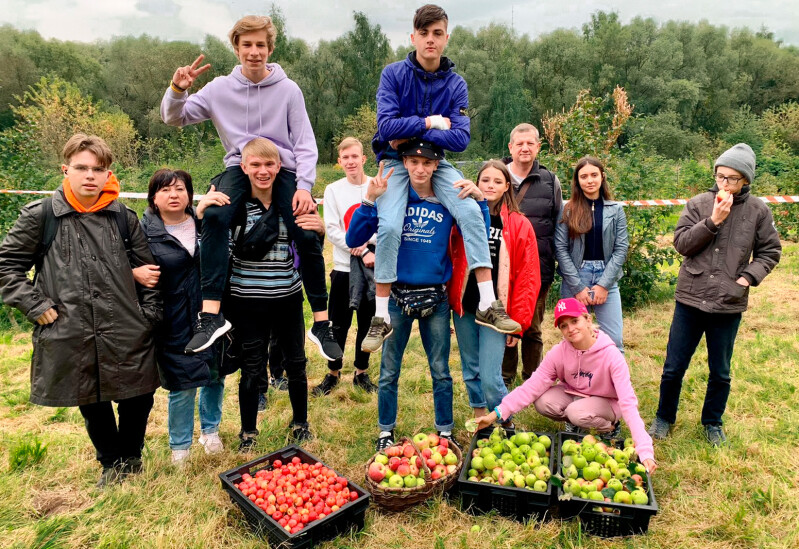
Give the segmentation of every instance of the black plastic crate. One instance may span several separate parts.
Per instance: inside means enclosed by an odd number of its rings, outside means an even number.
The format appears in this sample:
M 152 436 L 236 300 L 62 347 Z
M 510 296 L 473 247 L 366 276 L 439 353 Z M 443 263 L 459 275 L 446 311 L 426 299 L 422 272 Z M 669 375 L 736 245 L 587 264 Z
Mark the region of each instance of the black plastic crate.
M 650 518 L 659 512 L 649 473 L 644 473 L 649 501 L 648 505 L 638 505 L 596 501 L 577 497 L 566 500 L 559 499 L 564 492 L 561 486 L 557 488 L 559 511 L 561 518 L 569 518 L 578 517 L 587 533 L 603 537 L 612 537 L 642 534 L 647 532 Z M 572 433 L 561 432 L 557 434 L 558 443 L 557 472 L 561 470 L 561 457 L 560 450 L 564 441 L 569 439 L 580 441 L 585 436 Z M 614 512 L 598 511 L 593 509 L 597 507 L 610 508 Z M 614 447 L 623 448 L 623 443 L 617 442 Z
M 471 512 L 485 513 L 495 509 L 501 515 L 521 521 L 531 518 L 542 520 L 551 517 L 551 510 L 555 501 L 556 493 L 552 484 L 548 481 L 548 488 L 546 492 L 539 492 L 523 488 L 500 486 L 491 483 L 469 481 L 468 476 L 473 452 L 479 439 L 487 439 L 488 435 L 477 432 L 473 438 L 468 451 L 463 453 L 465 461 L 457 483 L 458 490 L 461 496 L 463 508 Z M 545 435 L 549 437 L 552 442 L 550 449 L 549 468 L 554 473 L 555 456 L 557 449 L 556 438 L 550 433 L 534 433 L 538 436 Z
M 228 492 L 231 499 L 242 511 L 248 522 L 257 533 L 266 538 L 272 548 L 289 549 L 310 548 L 323 541 L 331 539 L 352 529 L 361 530 L 364 525 L 365 512 L 369 505 L 370 494 L 348 478 L 348 488 L 358 494 L 358 498 L 348 503 L 328 516 L 311 524 L 295 534 L 290 534 L 275 520 L 256 505 L 233 485 L 240 482 L 243 474 L 247 473 L 254 477 L 256 472 L 262 469 L 272 469 L 271 463 L 278 458 L 285 463 L 298 456 L 302 463 L 313 463 L 322 461 L 295 445 L 290 445 L 275 452 L 262 456 L 228 471 L 219 474 L 223 489 Z

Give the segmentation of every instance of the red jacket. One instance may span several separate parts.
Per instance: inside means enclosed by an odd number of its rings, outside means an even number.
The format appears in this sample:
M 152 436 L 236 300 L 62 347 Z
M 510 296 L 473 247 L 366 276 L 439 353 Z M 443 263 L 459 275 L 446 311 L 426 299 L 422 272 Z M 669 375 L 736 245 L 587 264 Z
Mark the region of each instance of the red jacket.
M 507 207 L 504 203 L 500 213 L 503 225 L 502 240 L 499 255 L 497 290 L 497 298 L 503 302 L 510 317 L 521 325 L 524 332 L 530 327 L 541 283 L 538 251 L 534 229 L 529 220 L 522 214 L 508 212 Z M 450 306 L 458 315 L 463 316 L 462 299 L 468 276 L 468 266 L 462 237 L 459 231 L 453 229 L 450 239 L 450 249 L 453 265 L 453 272 L 448 288 Z

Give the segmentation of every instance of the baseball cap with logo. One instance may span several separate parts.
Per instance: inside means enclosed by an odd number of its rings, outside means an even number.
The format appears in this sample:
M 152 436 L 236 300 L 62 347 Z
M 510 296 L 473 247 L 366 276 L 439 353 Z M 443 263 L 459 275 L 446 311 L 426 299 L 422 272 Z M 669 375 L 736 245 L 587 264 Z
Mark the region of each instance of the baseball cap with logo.
M 558 327 L 559 319 L 563 317 L 577 317 L 588 313 L 586 306 L 574 298 L 560 299 L 555 307 L 554 316 L 554 323 L 555 327 Z
M 435 160 L 440 160 L 444 158 L 443 151 L 441 148 L 429 141 L 418 139 L 413 139 L 400 147 L 400 155 L 404 157 L 407 156 L 418 156 Z

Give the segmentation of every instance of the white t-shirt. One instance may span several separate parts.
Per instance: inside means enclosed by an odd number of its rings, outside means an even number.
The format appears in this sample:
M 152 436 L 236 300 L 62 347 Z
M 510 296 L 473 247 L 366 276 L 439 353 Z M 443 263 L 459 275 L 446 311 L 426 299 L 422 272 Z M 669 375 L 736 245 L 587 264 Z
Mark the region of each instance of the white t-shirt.
M 349 182 L 345 177 L 330 184 L 325 188 L 323 211 L 327 237 L 334 246 L 333 250 L 334 270 L 342 272 L 350 272 L 350 249 L 346 244 L 345 238 L 348 225 L 354 209 L 360 205 L 366 194 L 368 184 L 371 178 L 367 176 L 362 185 L 355 185 Z M 375 235 L 369 241 L 374 243 Z

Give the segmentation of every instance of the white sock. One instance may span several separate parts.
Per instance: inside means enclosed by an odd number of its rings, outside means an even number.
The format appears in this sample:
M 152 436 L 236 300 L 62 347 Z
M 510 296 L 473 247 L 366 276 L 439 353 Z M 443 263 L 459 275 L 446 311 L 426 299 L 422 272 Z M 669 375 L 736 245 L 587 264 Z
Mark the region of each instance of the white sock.
M 493 287 L 493 282 L 490 280 L 483 282 L 477 282 L 477 287 L 479 291 L 479 300 L 478 309 L 481 311 L 488 309 L 496 299 Z
M 378 437 L 378 438 L 382 438 L 386 437 L 393 436 L 391 432 L 389 431 L 381 431 Z
M 378 317 L 383 318 L 386 323 L 390 325 L 390 318 L 388 310 L 389 296 L 383 297 L 377 296 L 375 297 L 376 307 L 375 316 Z
M 441 431 L 439 434 L 440 437 L 451 437 L 451 431 Z

